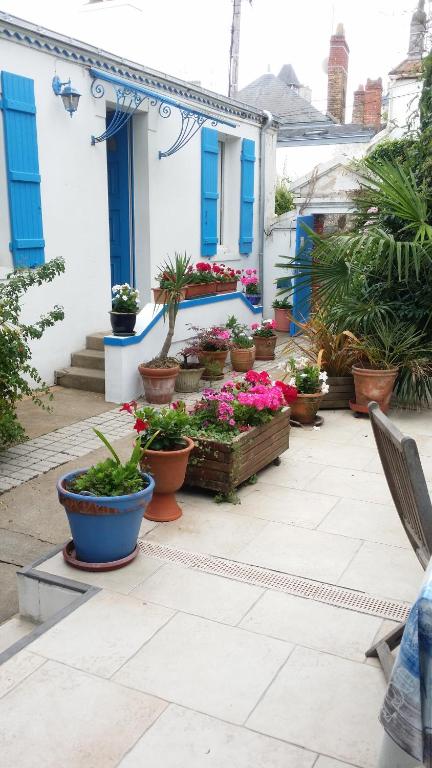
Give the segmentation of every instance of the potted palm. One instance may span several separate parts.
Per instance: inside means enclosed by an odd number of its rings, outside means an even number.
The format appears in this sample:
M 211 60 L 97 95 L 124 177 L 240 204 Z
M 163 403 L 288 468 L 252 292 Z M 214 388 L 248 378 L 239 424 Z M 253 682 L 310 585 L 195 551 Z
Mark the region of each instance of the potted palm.
M 183 485 L 189 456 L 194 446 L 193 441 L 186 436 L 189 424 L 189 418 L 183 402 L 178 402 L 159 410 L 149 406 L 137 409 L 135 402 L 124 404 L 123 409 L 131 413 L 135 420 L 134 428 L 139 435 L 142 448 L 141 467 L 143 471 L 149 472 L 155 481 L 154 494 L 144 514 L 146 519 L 161 522 L 173 521 L 181 516 L 182 512 L 175 498 L 175 492 Z
M 169 257 L 164 264 L 162 270 L 166 277 L 163 298 L 162 296 L 164 323 L 168 317 L 168 331 L 159 355 L 146 363 L 141 363 L 138 367 L 143 383 L 146 398 L 148 402 L 162 404 L 169 403 L 172 399 L 176 377 L 180 369 L 178 361 L 175 357 L 169 357 L 169 353 L 174 334 L 176 320 L 180 302 L 184 295 L 184 290 L 188 282 L 189 274 L 190 259 L 186 254 L 182 255 L 177 253 L 173 262 Z
M 289 332 L 291 319 L 289 313 L 292 309 L 292 305 L 288 297 L 283 298 L 277 298 L 273 301 L 272 306 L 274 310 L 275 322 L 275 330 L 282 332 Z
M 275 331 L 275 321 L 271 319 L 262 321 L 261 323 L 255 323 L 251 325 L 253 339 L 256 349 L 255 360 L 273 360 L 275 357 L 275 350 L 277 338 Z
M 93 571 L 111 570 L 124 566 L 134 558 L 138 552 L 137 541 L 143 514 L 152 497 L 154 486 L 153 478 L 138 467 L 143 449 L 151 447 L 152 435 L 143 447 L 141 441 L 137 440 L 129 460 L 123 464 L 112 446 L 103 434 L 94 428 L 95 432 L 109 450 L 111 457 L 89 468 L 76 470 L 60 477 L 57 483 L 58 499 L 65 508 L 72 534 L 72 541 L 65 545 L 63 552 L 66 561 L 78 568 Z
M 237 372 L 246 372 L 252 369 L 255 361 L 255 348 L 254 341 L 247 326 L 239 323 L 235 316 L 230 316 L 225 326 L 230 330 L 231 336 L 230 358 L 233 370 Z
M 313 424 L 323 396 L 330 390 L 327 381 L 328 377 L 326 371 L 321 371 L 319 365 L 311 363 L 306 357 L 298 358 L 291 356 L 284 364 L 284 375 L 281 380 L 288 380 L 288 385 L 297 388 L 297 396 L 291 405 L 291 417 L 296 421 L 302 424 Z
M 192 355 L 192 353 L 187 346 L 179 352 L 182 359 L 180 363 L 180 369 L 175 382 L 175 392 L 189 393 L 198 391 L 201 378 L 205 368 L 198 362 L 190 362 L 189 359 Z
M 112 289 L 113 296 L 112 301 L 112 309 L 109 314 L 113 335 L 118 336 L 128 336 L 133 335 L 136 321 L 136 316 L 139 309 L 139 301 L 138 303 L 139 292 L 126 283 L 121 285 L 114 285 Z

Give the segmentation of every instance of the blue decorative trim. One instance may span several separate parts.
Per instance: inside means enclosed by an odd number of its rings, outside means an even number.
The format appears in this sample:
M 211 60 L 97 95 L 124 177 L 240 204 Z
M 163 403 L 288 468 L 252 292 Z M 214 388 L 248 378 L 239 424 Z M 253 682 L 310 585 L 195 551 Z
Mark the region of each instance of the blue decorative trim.
M 114 56 L 110 59 L 106 58 L 97 58 L 91 55 L 89 49 L 84 54 L 82 44 L 78 41 L 74 41 L 77 50 L 57 44 L 54 38 L 49 39 L 49 31 L 44 31 L 38 39 L 30 26 L 27 33 L 4 26 L 7 23 L 14 25 L 14 19 L 5 20 L 3 16 L 3 25 L 0 30 L 0 36 L 38 49 L 45 52 L 92 67 L 96 67 L 125 77 L 133 81 L 158 88 L 172 94 L 217 110 L 231 116 L 250 120 L 259 124 L 263 121 L 261 110 L 252 111 L 230 102 L 226 103 L 221 102 L 207 94 L 189 90 L 188 86 L 164 81 L 148 73 L 146 75 L 144 68 L 140 70 L 132 69 L 132 63 L 120 67 Z
M 262 314 L 262 306 L 252 306 L 241 291 L 237 291 L 231 293 L 219 294 L 182 301 L 179 305 L 179 310 L 189 309 L 193 307 L 198 306 L 226 301 L 238 298 L 245 303 L 252 314 Z M 118 337 L 108 336 L 104 337 L 104 346 L 129 346 L 138 344 L 147 336 L 149 332 L 163 316 L 163 309 L 160 309 L 154 316 L 146 328 L 138 334 L 128 337 Z

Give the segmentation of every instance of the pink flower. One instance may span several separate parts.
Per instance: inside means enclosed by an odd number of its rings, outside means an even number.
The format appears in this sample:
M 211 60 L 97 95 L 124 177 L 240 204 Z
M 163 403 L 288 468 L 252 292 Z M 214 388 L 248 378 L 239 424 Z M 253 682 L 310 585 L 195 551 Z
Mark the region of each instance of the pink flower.
M 254 323 L 251 325 L 251 329 L 254 330 L 258 329 L 259 327 L 259 323 Z
M 235 425 L 235 421 L 234 419 L 230 419 L 228 423 L 229 423 L 230 426 L 234 427 Z

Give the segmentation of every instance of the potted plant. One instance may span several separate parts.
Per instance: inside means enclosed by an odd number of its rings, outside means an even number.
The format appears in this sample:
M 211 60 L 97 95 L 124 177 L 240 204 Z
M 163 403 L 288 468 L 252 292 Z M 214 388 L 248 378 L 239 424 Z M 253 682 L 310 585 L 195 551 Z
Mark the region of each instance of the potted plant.
M 284 298 L 275 298 L 272 304 L 274 310 L 275 320 L 275 330 L 282 332 L 289 332 L 291 319 L 290 315 L 288 313 L 293 309 L 288 297 Z
M 137 555 L 137 540 L 143 514 L 152 497 L 154 486 L 154 482 L 150 475 L 139 469 L 139 463 L 143 449 L 140 441 L 136 441 L 130 459 L 122 464 L 118 455 L 106 438 L 98 430 L 93 429 L 111 453 L 111 457 L 89 468 L 76 470 L 60 477 L 57 483 L 58 499 L 65 509 L 71 530 L 72 540 L 63 550 L 65 559 L 70 563 L 86 570 L 111 570 L 125 565 Z M 144 447 L 149 447 L 151 440 Z
M 139 365 L 138 369 L 142 379 L 146 398 L 148 402 L 162 404 L 169 403 L 172 399 L 176 377 L 180 369 L 178 359 L 168 356 L 174 334 L 176 320 L 180 302 L 184 294 L 184 290 L 188 281 L 190 259 L 186 254 L 182 255 L 176 252 L 174 261 L 167 259 L 161 271 L 166 277 L 163 300 L 163 308 L 164 322 L 168 316 L 168 331 L 161 350 L 158 356 L 147 362 Z
M 390 322 L 381 320 L 376 320 L 373 332 L 360 338 L 346 331 L 351 340 L 351 348 L 357 357 L 353 369 L 356 402 L 350 404 L 354 411 L 367 413 L 368 402 L 376 401 L 384 413 L 388 412 L 394 387 L 401 367 L 412 371 L 413 375 L 432 376 L 432 344 L 426 341 L 424 336 L 415 326 L 407 325 L 401 321 Z
M 247 268 L 249 269 L 244 270 L 241 278 L 241 282 L 244 287 L 246 297 L 251 304 L 255 306 L 261 304 L 261 292 L 257 275 L 256 269 Z
M 230 330 L 231 338 L 230 357 L 233 370 L 237 372 L 246 372 L 253 368 L 255 360 L 255 347 L 253 339 L 247 326 L 239 323 L 235 316 L 230 316 L 225 326 Z
M 297 397 L 291 406 L 291 415 L 294 420 L 304 424 L 313 424 L 323 396 L 328 392 L 329 388 L 327 381 L 328 377 L 326 371 L 321 371 L 319 365 L 311 363 L 306 357 L 297 359 L 291 355 L 284 366 L 285 374 L 282 379 L 289 377 L 288 385 L 296 387 L 297 391 Z
M 191 351 L 186 347 L 179 352 L 182 358 L 180 365 L 180 369 L 175 382 L 175 392 L 189 393 L 198 391 L 201 378 L 205 368 L 199 362 L 193 363 L 188 360 L 192 355 Z
M 217 282 L 213 273 L 211 264 L 207 262 L 200 262 L 195 265 L 195 269 L 189 270 L 188 283 L 186 289 L 186 298 L 189 299 L 216 293 Z
M 274 329 L 275 327 L 275 320 L 269 319 L 261 322 L 252 324 L 251 329 L 256 351 L 255 360 L 273 360 L 275 357 L 275 349 L 277 337 Z
M 169 291 L 172 276 L 168 273 L 162 269 L 159 273 L 157 277 L 159 287 L 152 289 L 153 295 L 153 299 L 155 304 L 163 304 L 168 303 L 169 299 L 169 294 L 167 294 L 167 290 Z M 180 301 L 186 298 L 186 287 L 181 290 L 179 297 Z M 193 272 L 193 268 L 189 266 L 189 272 Z
M 112 309 L 109 314 L 113 335 L 118 336 L 128 336 L 133 335 L 136 321 L 136 316 L 139 309 L 139 301 L 138 303 L 139 292 L 126 283 L 121 285 L 114 285 L 112 289 L 113 296 L 112 301 Z
M 216 283 L 216 293 L 222 293 L 235 292 L 237 289 L 237 284 L 239 277 L 241 274 L 241 270 L 235 270 L 222 264 L 220 265 L 216 264 L 212 264 L 212 270 Z
M 202 399 L 195 404 L 190 415 L 189 434 L 196 443 L 187 467 L 185 484 L 216 491 L 228 500 L 232 500 L 232 495 L 236 488 L 260 470 L 277 459 L 289 446 L 290 414 L 289 406 L 296 396 L 297 390 L 281 381 L 272 381 L 266 371 L 259 372 L 251 370 L 238 380 L 225 382 L 220 391 L 212 389 L 203 390 Z
M 135 402 L 125 404 L 122 408 L 135 417 L 134 429 L 139 433 L 142 449 L 141 466 L 143 470 L 148 471 L 154 479 L 155 484 L 153 496 L 144 514 L 147 519 L 159 522 L 167 522 L 175 520 L 181 516 L 182 512 L 175 498 L 175 493 L 183 484 L 189 455 L 195 445 L 190 438 L 185 436 L 188 432 L 189 418 L 183 402 L 179 402 L 158 410 L 148 405 L 137 410 Z
M 188 347 L 189 353 L 197 356 L 200 362 L 206 368 L 201 376 L 205 379 L 217 380 L 223 378 L 223 370 L 230 347 L 230 340 L 231 334 L 228 328 L 217 326 L 212 326 L 208 328 L 201 328 L 197 326 L 189 326 L 197 334 Z

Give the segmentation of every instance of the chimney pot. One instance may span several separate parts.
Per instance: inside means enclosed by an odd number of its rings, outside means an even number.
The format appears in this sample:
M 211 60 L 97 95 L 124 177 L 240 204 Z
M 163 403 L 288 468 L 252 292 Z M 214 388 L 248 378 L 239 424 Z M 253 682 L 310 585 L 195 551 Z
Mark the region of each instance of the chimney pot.
M 383 89 L 381 78 L 374 80 L 368 78 L 366 84 L 364 96 L 364 124 L 367 126 L 379 128 L 381 124 L 382 93 Z

